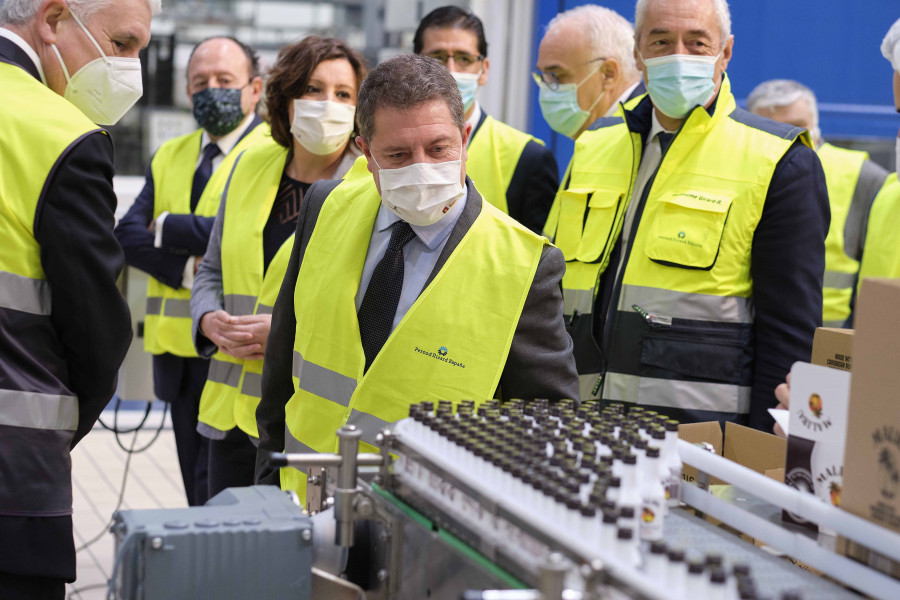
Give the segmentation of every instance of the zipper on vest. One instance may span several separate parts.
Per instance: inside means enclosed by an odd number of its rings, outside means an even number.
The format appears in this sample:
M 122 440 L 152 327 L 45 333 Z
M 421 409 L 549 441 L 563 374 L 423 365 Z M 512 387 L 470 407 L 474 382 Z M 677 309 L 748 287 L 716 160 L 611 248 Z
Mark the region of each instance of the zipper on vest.
M 657 315 L 646 311 L 636 304 L 631 307 L 652 327 L 670 327 L 673 323 L 672 317 Z

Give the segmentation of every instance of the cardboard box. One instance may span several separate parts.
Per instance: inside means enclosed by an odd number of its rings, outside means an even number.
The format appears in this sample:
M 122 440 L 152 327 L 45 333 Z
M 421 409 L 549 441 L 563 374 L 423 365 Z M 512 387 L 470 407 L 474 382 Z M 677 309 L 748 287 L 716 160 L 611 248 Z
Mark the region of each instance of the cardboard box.
M 679 425 L 679 438 L 692 443 L 709 442 L 718 454 L 743 466 L 764 474 L 768 471 L 782 469 L 785 462 L 786 442 L 783 438 L 733 423 L 726 423 L 724 437 L 718 421 Z M 697 470 L 686 463 L 683 467 L 682 480 L 688 482 L 696 482 Z M 711 477 L 710 485 L 726 483 Z
M 846 439 L 845 466 L 842 507 L 852 513 L 892 530 L 900 532 L 900 396 L 900 310 L 900 280 L 866 279 L 862 285 L 855 322 L 856 328 L 853 350 L 855 362 Z M 843 539 L 837 546 L 846 554 L 896 577 L 900 574 L 898 564 Z
M 847 371 L 851 371 L 852 363 L 852 349 L 854 338 L 854 329 L 841 329 L 820 327 L 815 331 L 812 352 L 810 363 Z

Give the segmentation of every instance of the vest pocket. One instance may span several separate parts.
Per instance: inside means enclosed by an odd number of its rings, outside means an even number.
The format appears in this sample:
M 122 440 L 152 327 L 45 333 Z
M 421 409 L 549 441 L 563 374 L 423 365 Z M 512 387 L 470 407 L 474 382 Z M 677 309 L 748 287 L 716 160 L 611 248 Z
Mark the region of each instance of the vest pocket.
M 750 326 L 724 323 L 683 324 L 676 321 L 676 325 L 654 327 L 644 336 L 641 347 L 641 376 L 679 380 L 701 381 L 741 385 L 750 385 L 752 381 L 752 352 L 750 344 Z
M 710 270 L 716 262 L 725 225 L 733 197 L 725 195 L 691 191 L 669 193 L 660 198 L 646 243 L 646 255 L 652 261 L 663 265 L 702 270 Z
M 561 200 L 559 222 L 555 242 L 562 252 L 567 261 L 577 260 L 586 263 L 596 262 L 602 255 L 612 235 L 616 215 L 623 194 L 619 191 L 609 189 L 573 188 L 561 192 Z

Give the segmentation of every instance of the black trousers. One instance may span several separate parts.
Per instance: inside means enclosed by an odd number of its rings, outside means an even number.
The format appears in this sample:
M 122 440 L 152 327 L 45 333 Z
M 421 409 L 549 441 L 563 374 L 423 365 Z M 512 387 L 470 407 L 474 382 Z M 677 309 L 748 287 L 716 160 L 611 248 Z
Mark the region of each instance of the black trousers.
M 179 463 L 189 506 L 204 505 L 208 497 L 208 440 L 197 432 L 197 427 L 200 399 L 206 381 L 210 360 L 198 358 L 186 358 L 168 354 L 162 354 L 153 356 L 154 387 L 157 397 L 169 403 Z
M 33 576 L 20 575 L 0 572 L 0 597 L 4 600 L 65 600 L 65 580 L 51 577 Z
M 225 438 L 220 440 L 209 440 L 209 499 L 228 487 L 241 487 L 253 485 L 257 450 L 249 435 L 236 427 L 227 433 Z

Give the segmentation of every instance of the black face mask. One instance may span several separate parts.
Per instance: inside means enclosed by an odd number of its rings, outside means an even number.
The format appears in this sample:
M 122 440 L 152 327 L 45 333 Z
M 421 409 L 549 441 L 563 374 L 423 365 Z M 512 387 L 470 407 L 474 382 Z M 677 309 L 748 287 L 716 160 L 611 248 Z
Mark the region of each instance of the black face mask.
M 234 130 L 241 122 L 245 116 L 241 104 L 242 88 L 208 88 L 196 93 L 192 96 L 193 110 L 193 115 L 201 127 L 214 136 L 222 136 Z

